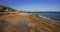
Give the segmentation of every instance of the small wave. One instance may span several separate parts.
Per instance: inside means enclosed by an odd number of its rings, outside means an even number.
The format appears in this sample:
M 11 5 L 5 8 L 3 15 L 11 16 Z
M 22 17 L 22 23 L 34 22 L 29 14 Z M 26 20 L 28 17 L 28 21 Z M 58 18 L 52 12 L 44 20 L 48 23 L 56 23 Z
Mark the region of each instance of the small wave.
M 60 21 L 54 20 L 50 18 L 43 16 L 39 15 L 39 17 L 41 17 L 47 19 L 51 21 L 60 22 Z

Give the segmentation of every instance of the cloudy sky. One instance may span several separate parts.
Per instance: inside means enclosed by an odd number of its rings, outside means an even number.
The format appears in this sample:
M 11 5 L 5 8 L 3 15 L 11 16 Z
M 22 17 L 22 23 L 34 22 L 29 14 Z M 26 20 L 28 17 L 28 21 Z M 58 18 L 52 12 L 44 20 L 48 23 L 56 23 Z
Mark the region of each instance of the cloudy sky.
M 29 11 L 60 11 L 60 0 L 0 0 L 0 5 L 4 5 L 18 10 Z

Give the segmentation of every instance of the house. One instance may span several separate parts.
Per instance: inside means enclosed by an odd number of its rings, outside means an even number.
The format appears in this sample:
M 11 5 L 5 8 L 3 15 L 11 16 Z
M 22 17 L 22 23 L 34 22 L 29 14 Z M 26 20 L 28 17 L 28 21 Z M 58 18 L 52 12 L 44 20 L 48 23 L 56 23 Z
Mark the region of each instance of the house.
M 7 14 L 9 14 L 9 10 L 7 9 L 6 9 L 3 11 Z

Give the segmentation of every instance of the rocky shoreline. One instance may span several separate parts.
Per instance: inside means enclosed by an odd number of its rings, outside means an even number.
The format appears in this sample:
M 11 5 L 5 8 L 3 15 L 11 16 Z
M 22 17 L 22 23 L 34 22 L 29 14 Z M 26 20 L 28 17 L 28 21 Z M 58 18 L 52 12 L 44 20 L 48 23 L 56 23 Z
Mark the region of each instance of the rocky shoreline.
M 3 23 L 0 24 L 0 27 L 1 29 L 0 29 L 0 32 L 60 32 L 60 22 L 54 22 L 55 21 L 49 20 L 41 16 L 41 15 L 38 14 L 18 13 L 17 14 L 10 14 L 2 17 L 0 17 L 1 19 L 3 19 L 7 21 L 7 23 L 5 22 L 5 24 Z M 9 24 L 7 25 L 7 24 Z M 4 26 L 4 27 L 3 27 Z M 1 27 L 2 27 L 2 28 Z

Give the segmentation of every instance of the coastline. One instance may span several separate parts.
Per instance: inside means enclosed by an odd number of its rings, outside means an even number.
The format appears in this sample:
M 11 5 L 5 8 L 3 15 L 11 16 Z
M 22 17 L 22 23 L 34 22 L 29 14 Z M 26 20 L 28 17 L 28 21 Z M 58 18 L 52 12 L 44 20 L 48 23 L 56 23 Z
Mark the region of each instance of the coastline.
M 39 16 L 48 20 L 56 22 L 60 22 L 60 21 L 54 20 L 44 16 L 41 15 Z
M 58 31 L 59 32 L 60 31 L 59 27 L 60 29 L 60 22 L 55 22 L 45 17 L 38 14 L 34 14 L 24 13 L 18 13 L 14 14 L 10 14 L 3 17 L 1 18 L 7 21 L 8 22 L 9 22 L 7 26 L 6 27 L 1 27 L 5 30 L 3 31 L 11 32 L 16 31 L 21 32 L 36 32 L 34 31 L 39 32 L 43 32 L 41 31 L 46 32 L 57 32 Z M 3 25 L 4 26 L 6 24 L 2 23 Z M 1 26 L 2 26 L 2 25 L 1 24 Z M 23 31 L 23 30 L 24 30 L 25 31 Z

